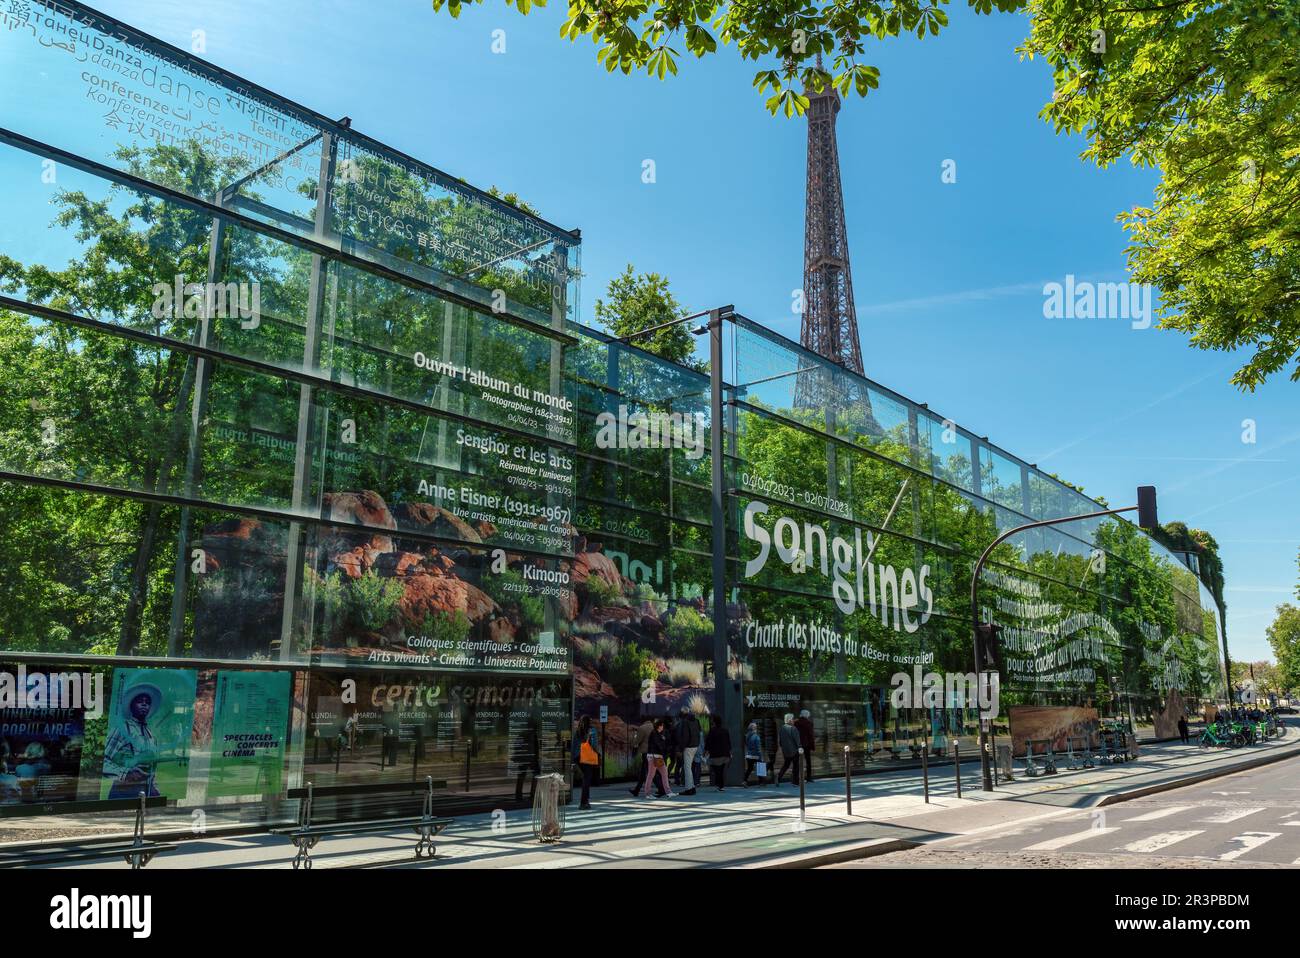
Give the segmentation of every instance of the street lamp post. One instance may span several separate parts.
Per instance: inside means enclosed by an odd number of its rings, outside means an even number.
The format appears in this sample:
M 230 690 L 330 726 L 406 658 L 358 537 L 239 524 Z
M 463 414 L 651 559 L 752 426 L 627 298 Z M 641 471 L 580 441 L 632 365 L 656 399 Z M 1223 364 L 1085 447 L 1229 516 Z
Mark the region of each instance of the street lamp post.
M 977 682 L 982 673 L 980 647 L 981 624 L 978 600 L 978 589 L 982 568 L 995 548 L 1010 537 L 1027 530 L 1089 519 L 1106 517 L 1135 511 L 1139 513 L 1139 527 L 1149 530 L 1157 527 L 1155 488 L 1150 486 L 1138 487 L 1138 504 L 1134 506 L 1100 511 L 1086 514 L 1037 521 L 1020 525 L 998 536 L 983 552 L 974 567 L 971 586 L 971 608 L 973 631 L 973 650 Z M 979 724 L 979 743 L 983 791 L 993 791 L 990 756 L 988 752 L 988 735 L 982 720 Z

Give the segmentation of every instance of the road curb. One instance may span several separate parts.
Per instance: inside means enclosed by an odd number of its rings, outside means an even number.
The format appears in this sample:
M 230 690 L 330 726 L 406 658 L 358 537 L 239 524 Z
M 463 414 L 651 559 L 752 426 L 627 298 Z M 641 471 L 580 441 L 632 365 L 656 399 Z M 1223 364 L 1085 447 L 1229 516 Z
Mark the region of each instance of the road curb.
M 1195 784 L 1260 767 L 1300 756 L 1300 748 L 1292 748 L 1278 754 L 1261 756 L 1246 761 L 1220 767 L 1155 784 L 1104 795 L 1092 808 L 1100 808 L 1104 805 L 1114 805 L 1161 792 L 1167 792 L 1173 789 Z
M 790 856 L 780 859 L 756 862 L 739 867 L 749 870 L 786 869 L 804 869 L 880 856 L 917 847 L 923 843 L 911 840 L 879 838 L 852 843 L 835 845 L 819 851 Z
M 874 839 L 867 841 L 837 845 L 818 851 L 741 866 L 747 869 L 804 869 L 850 861 L 856 861 L 920 847 L 929 842 L 900 839 Z M 1160 783 L 1105 795 L 1091 807 L 1107 806 L 1264 766 L 1300 756 L 1300 746 L 1279 753 L 1262 755 L 1247 761 L 1198 772 Z

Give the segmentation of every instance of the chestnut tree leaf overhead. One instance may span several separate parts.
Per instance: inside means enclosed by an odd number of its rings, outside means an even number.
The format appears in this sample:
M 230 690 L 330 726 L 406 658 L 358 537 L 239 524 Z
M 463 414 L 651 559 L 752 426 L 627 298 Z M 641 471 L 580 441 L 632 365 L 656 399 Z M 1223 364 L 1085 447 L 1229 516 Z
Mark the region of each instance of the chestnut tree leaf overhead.
M 1245 363 L 1232 377 L 1236 386 L 1251 390 L 1288 365 L 1292 381 L 1300 380 L 1300 84 L 1300 5 L 1293 0 L 1256 0 L 1168 2 L 1141 0 L 1085 4 L 1070 0 L 1031 0 L 1028 6 L 1033 31 L 1021 48 L 1022 55 L 1046 59 L 1054 75 L 1054 95 L 1041 114 L 1059 132 L 1084 134 L 1089 144 L 1082 157 L 1103 167 L 1125 158 L 1137 165 L 1157 167 L 1162 175 L 1151 204 L 1119 214 L 1130 240 L 1127 252 L 1132 279 L 1158 290 L 1160 326 L 1189 334 L 1192 345 L 1202 349 L 1241 350 Z
M 677 75 L 683 55 L 702 57 L 718 52 L 720 45 L 733 45 L 744 59 L 762 63 L 752 82 L 771 113 L 790 117 L 804 114 L 809 102 L 805 90 L 823 91 L 830 83 L 843 95 L 865 96 L 879 85 L 880 70 L 868 62 L 872 42 L 908 35 L 921 39 L 936 35 L 948 25 L 947 0 L 834 0 L 830 3 L 806 0 L 570 0 L 560 35 L 574 42 L 588 36 L 597 47 L 597 59 L 608 71 L 641 72 L 662 79 Z M 1021 9 L 1025 0 L 966 0 L 968 7 L 980 13 Z M 432 0 L 433 9 L 457 17 L 468 2 L 481 3 L 485 0 Z M 544 0 L 505 0 L 523 13 L 545 5 Z

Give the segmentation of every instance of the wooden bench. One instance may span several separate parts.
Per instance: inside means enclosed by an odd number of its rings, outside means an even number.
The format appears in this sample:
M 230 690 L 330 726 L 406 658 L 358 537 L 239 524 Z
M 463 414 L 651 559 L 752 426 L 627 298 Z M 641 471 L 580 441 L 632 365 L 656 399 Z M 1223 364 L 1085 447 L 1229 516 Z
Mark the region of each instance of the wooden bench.
M 85 802 L 65 802 L 0 806 L 0 817 L 72 814 L 90 812 L 135 810 L 135 824 L 132 838 L 84 839 L 75 844 L 61 842 L 49 843 L 27 843 L 0 848 L 0 868 L 28 867 L 35 865 L 66 865 L 86 863 L 121 857 L 134 871 L 143 868 L 158 854 L 178 847 L 176 843 L 146 841 L 144 834 L 146 809 L 167 806 L 167 799 L 161 796 L 149 798 L 142 792 L 139 798 Z
M 316 788 L 310 782 L 306 787 L 287 790 L 287 798 L 303 799 L 300 821 L 294 826 L 270 829 L 270 833 L 287 837 L 297 850 L 292 863 L 294 869 L 312 868 L 311 851 L 321 839 L 330 835 L 382 833 L 411 827 L 418 837 L 415 847 L 415 858 L 436 856 L 433 838 L 452 823 L 452 819 L 433 816 L 433 796 L 435 781 L 427 776 L 422 814 L 418 816 L 392 817 L 335 821 L 322 824 L 312 823 L 313 806 L 316 796 L 326 797 L 354 795 L 369 796 L 403 792 L 410 793 L 419 788 L 413 782 L 387 785 L 351 785 Z M 438 787 L 446 787 L 445 781 L 437 783 Z

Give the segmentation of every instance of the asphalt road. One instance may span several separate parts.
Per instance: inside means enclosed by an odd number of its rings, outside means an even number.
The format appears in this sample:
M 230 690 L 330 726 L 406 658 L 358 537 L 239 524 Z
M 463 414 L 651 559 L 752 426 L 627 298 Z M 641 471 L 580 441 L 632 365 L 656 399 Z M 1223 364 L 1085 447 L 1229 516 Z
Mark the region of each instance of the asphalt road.
M 941 839 L 913 849 L 831 867 L 846 868 L 923 867 L 1139 867 L 1300 867 L 1300 761 L 1292 759 L 1112 806 L 1035 818 L 952 839 Z

